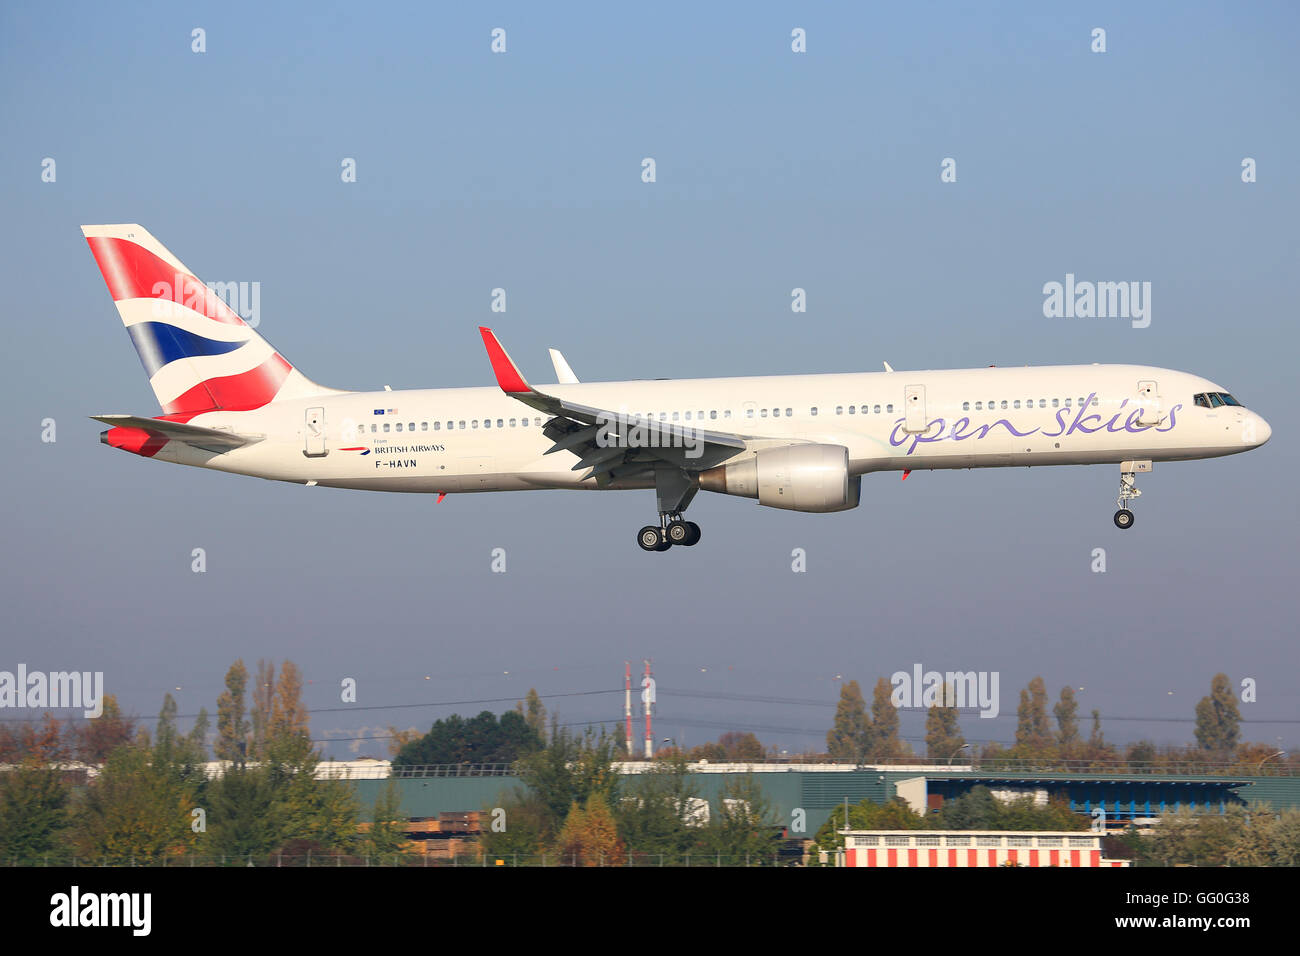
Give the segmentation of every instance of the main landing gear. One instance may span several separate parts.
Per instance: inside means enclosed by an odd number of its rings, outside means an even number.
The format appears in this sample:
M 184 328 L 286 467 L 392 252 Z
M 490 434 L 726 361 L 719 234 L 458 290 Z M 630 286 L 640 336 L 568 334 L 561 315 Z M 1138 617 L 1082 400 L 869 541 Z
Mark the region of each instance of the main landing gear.
M 1140 472 L 1150 472 L 1152 468 L 1152 461 L 1126 461 L 1121 463 L 1121 478 L 1119 496 L 1117 502 L 1118 508 L 1113 519 L 1117 528 L 1124 530 L 1131 528 L 1134 522 L 1134 513 L 1126 506 L 1129 501 L 1138 498 L 1142 493 L 1136 486 L 1136 474 Z
M 644 526 L 638 533 L 638 544 L 644 551 L 665 551 L 675 544 L 688 547 L 695 545 L 700 539 L 702 533 L 697 523 L 683 520 L 679 514 L 661 513 L 660 518 L 660 526 Z
M 674 467 L 660 465 L 655 471 L 659 525 L 642 527 L 637 536 L 638 544 L 644 551 L 665 551 L 674 545 L 689 547 L 699 542 L 701 535 L 700 527 L 696 523 L 684 520 L 682 514 L 693 498 L 698 489 L 698 483 L 694 476 Z

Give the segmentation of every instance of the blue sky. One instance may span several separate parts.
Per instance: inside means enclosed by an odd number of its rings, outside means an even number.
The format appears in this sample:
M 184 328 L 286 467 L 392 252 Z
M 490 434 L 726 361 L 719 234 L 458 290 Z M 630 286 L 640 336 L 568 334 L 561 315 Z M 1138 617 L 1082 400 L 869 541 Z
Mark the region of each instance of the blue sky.
M 12 321 L 0 390 L 16 431 L 0 481 L 5 513 L 3 668 L 101 670 L 127 709 L 150 718 L 173 687 L 184 714 L 213 705 L 231 660 L 292 659 L 306 671 L 317 737 L 417 724 L 479 705 L 339 712 L 339 681 L 358 679 L 358 707 L 618 689 L 625 660 L 655 659 L 662 735 L 700 744 L 732 726 L 792 751 L 821 741 L 843 676 L 866 684 L 912 666 L 999 671 L 1004 718 L 962 722 L 968 740 L 1011 739 L 1017 690 L 1041 673 L 1053 695 L 1070 683 L 1113 740 L 1191 741 L 1191 711 L 1217 671 L 1260 682 L 1247 737 L 1293 746 L 1300 697 L 1286 676 L 1297 672 L 1295 304 L 1300 13 L 1281 4 L 925 6 L 864 10 L 818 5 L 604 7 L 315 5 L 302 13 L 247 4 L 7 7 L 0 14 L 0 194 L 7 221 L 0 252 Z M 1271 422 L 1273 441 L 1246 456 L 1156 467 L 1128 534 L 1110 524 L 1118 477 L 1110 466 L 867 476 L 859 510 L 828 516 L 777 513 L 747 500 L 701 494 L 689 513 L 705 530 L 699 548 L 645 556 L 632 537 L 653 515 L 653 494 L 531 493 L 433 498 L 307 489 L 147 462 L 100 446 L 94 413 L 156 414 L 155 402 L 78 228 L 81 223 L 140 221 L 205 280 L 261 282 L 261 332 L 312 379 L 346 388 L 485 385 L 492 379 L 475 326 L 492 323 L 528 375 L 549 381 L 548 346 L 561 347 L 581 378 L 595 380 L 1012 365 L 1123 362 L 1190 370 L 1222 384 Z M 1044 318 L 1042 285 L 1065 277 L 1152 282 L 1152 323 Z M 563 720 L 618 719 L 622 693 L 555 700 Z M 489 312 L 492 288 L 508 289 L 508 313 Z M 791 288 L 807 289 L 808 313 L 790 313 Z M 790 52 L 792 28 L 807 30 L 807 54 Z M 492 28 L 506 29 L 507 53 L 489 52 Z M 358 182 L 340 182 L 342 158 L 357 160 Z M 207 550 L 208 572 L 190 572 L 192 548 Z M 790 572 L 793 548 L 807 550 L 808 573 Z M 957 160 L 957 183 L 939 182 L 944 157 Z M 507 549 L 508 573 L 490 573 L 495 547 Z M 1106 29 L 1107 52 L 1090 52 L 1092 28 Z M 1242 158 L 1257 161 L 1258 182 L 1241 182 Z M 56 419 L 57 442 L 40 442 L 42 419 Z M 1096 547 L 1107 549 L 1107 573 L 1089 571 Z M 657 182 L 640 181 L 645 156 L 656 158 Z M 206 53 L 191 52 L 193 28 L 206 30 Z M 41 182 L 43 158 L 56 160 L 57 181 Z M 920 738 L 920 719 L 904 716 L 904 735 Z

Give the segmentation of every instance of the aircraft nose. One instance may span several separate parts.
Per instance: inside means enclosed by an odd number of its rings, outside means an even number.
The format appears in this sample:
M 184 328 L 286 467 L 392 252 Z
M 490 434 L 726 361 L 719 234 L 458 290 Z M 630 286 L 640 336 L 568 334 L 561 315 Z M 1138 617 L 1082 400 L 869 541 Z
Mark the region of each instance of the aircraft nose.
M 1251 443 L 1254 447 L 1258 447 L 1268 442 L 1271 436 L 1271 428 L 1267 422 L 1259 414 L 1253 413 L 1253 435 Z

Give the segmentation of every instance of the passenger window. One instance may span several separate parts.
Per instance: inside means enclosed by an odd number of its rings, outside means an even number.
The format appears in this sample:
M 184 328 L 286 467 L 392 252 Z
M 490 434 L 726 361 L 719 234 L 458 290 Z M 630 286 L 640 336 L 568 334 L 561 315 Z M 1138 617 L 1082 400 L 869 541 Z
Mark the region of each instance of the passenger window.
M 1064 407 L 1068 408 L 1072 408 L 1072 399 L 1067 397 L 1064 401 Z
M 1020 407 L 1020 401 L 1018 400 L 1014 400 L 1013 403 L 1013 408 L 1015 409 L 1019 409 Z
M 881 410 L 879 405 L 875 405 L 873 411 L 878 414 Z M 892 407 L 891 405 L 891 409 L 892 411 Z
M 383 432 L 388 433 L 390 430 L 390 424 L 386 422 L 383 425 Z
M 1000 408 L 1004 410 L 1007 409 L 1008 405 L 1007 400 L 1001 400 Z
M 433 422 L 433 430 L 440 430 L 440 425 L 442 424 L 438 421 Z
M 428 421 L 423 421 L 421 424 L 421 432 L 428 432 Z
M 851 405 L 848 408 L 848 414 L 852 415 L 856 413 L 856 407 Z
M 459 420 L 459 429 L 463 430 L 466 429 L 466 420 Z
M 1052 407 L 1055 408 L 1059 407 L 1059 399 L 1055 398 L 1053 399 L 1052 400 Z
M 717 420 L 717 410 L 710 410 L 709 416 L 710 420 Z
M 471 428 L 476 430 L 479 426 L 479 420 L 471 420 Z
M 768 409 L 764 408 L 760 410 L 760 417 L 766 418 L 768 414 Z
M 395 429 L 398 433 L 403 431 L 403 427 L 402 423 L 398 422 Z
M 377 425 L 372 423 L 370 429 L 371 433 L 375 433 L 377 430 Z
M 818 414 L 818 410 L 816 406 L 812 406 L 810 409 L 810 415 L 814 417 Z
M 975 404 L 975 410 L 979 411 L 982 410 L 982 402 L 978 400 Z
M 750 409 L 746 409 L 746 418 L 754 418 L 754 411 L 751 407 Z
M 1099 405 L 1099 398 L 1094 397 L 1092 402 L 1092 406 L 1094 407 L 1098 407 Z
M 773 408 L 772 413 L 773 417 L 780 417 L 781 412 L 780 408 Z
M 837 406 L 836 409 L 835 414 L 840 416 L 843 412 L 843 406 Z
M 970 402 L 963 402 L 962 407 L 962 411 L 970 411 Z
M 491 419 L 485 419 L 483 423 L 483 428 L 487 429 L 491 428 L 492 424 Z
M 514 417 L 509 420 L 509 427 L 517 427 L 517 421 Z
M 893 413 L 894 407 L 891 403 L 886 406 L 887 413 Z
M 685 412 L 685 421 L 692 421 L 692 414 L 689 410 Z
M 411 421 L 408 425 L 408 431 L 413 432 L 415 431 L 415 423 Z
M 729 410 L 724 410 L 724 419 L 730 419 L 731 417 L 731 411 Z

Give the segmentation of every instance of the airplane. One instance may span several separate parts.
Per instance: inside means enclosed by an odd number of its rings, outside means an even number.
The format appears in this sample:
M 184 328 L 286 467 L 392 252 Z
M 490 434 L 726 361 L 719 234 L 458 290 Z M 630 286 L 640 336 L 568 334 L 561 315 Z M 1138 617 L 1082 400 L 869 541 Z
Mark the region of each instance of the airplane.
M 148 417 L 117 414 L 90 416 L 110 427 L 100 434 L 102 443 L 147 458 L 310 486 L 398 492 L 447 494 L 546 489 L 655 490 L 658 522 L 639 529 L 636 541 L 646 552 L 698 544 L 701 528 L 683 516 L 699 490 L 756 499 L 761 506 L 811 513 L 840 512 L 859 506 L 862 475 L 885 472 L 1044 465 L 1119 464 L 1121 481 L 1114 522 L 1122 531 L 1132 527 L 1137 475 L 1162 462 L 1227 456 L 1260 447 L 1272 436 L 1269 424 L 1214 381 L 1158 367 L 1104 364 L 898 372 L 885 362 L 883 372 L 581 383 L 558 351 L 550 350 L 558 384 L 530 385 L 491 329 L 479 327 L 497 386 L 364 392 L 328 388 L 311 381 L 139 224 L 81 226 L 164 414 Z

